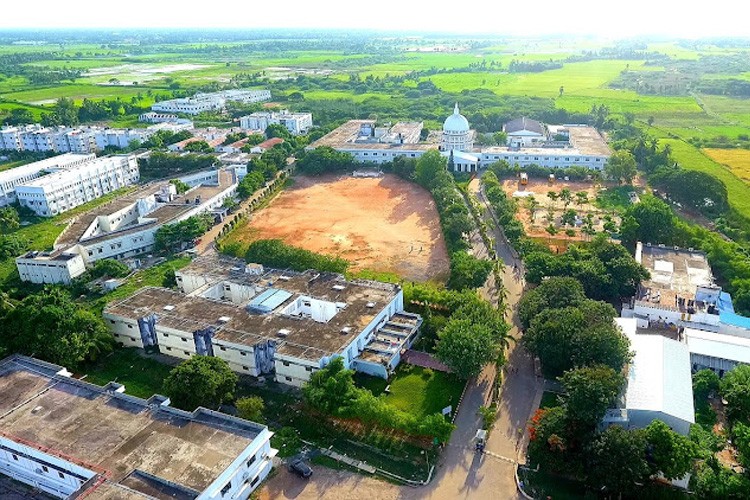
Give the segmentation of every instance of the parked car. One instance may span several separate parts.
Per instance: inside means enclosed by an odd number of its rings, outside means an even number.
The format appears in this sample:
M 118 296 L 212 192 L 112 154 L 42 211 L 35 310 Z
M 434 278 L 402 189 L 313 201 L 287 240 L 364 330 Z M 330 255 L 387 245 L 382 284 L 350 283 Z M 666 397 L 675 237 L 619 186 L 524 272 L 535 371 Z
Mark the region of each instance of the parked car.
M 288 464 L 289 471 L 303 478 L 307 479 L 312 475 L 313 471 L 303 460 L 298 458 L 299 459 L 294 459 Z

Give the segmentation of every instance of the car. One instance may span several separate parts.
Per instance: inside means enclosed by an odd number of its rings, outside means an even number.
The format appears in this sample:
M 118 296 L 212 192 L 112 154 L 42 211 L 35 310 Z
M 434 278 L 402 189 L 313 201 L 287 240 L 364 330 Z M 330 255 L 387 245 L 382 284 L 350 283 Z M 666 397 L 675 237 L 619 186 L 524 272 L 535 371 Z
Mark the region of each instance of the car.
M 301 478 L 308 479 L 312 475 L 313 471 L 303 460 L 298 458 L 291 461 L 288 465 L 289 471 L 301 477 Z

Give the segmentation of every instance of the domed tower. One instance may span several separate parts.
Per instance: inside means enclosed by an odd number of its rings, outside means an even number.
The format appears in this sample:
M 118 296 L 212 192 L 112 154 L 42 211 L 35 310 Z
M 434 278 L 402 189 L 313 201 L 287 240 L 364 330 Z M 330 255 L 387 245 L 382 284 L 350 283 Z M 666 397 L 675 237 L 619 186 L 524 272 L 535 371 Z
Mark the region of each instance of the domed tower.
M 443 128 L 441 147 L 442 151 L 449 151 L 453 150 L 462 151 L 470 151 L 473 147 L 472 134 L 470 130 L 468 121 L 464 116 L 460 114 L 458 103 L 456 103 L 453 114 L 446 118 Z

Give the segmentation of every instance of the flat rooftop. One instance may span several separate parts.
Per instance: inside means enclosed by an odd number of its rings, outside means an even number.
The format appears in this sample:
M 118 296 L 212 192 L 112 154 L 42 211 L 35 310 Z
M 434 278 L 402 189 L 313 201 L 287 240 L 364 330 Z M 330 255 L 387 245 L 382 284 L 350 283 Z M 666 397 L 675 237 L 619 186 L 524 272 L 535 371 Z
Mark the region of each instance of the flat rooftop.
M 143 288 L 128 298 L 107 306 L 106 313 L 135 320 L 153 313 L 157 315 L 159 324 L 190 333 L 200 329 L 211 327 L 216 331 L 213 341 L 252 346 L 273 338 L 278 353 L 315 361 L 324 356 L 340 353 L 375 317 L 396 295 L 400 289 L 395 285 L 361 281 L 348 283 L 338 274 L 313 272 L 300 273 L 268 269 L 261 276 L 246 274 L 234 259 L 199 257 L 179 272 L 206 277 L 211 284 L 218 284 L 224 281 L 255 286 L 258 291 L 256 298 L 267 289 L 285 290 L 290 293 L 267 314 L 250 313 L 244 306 L 197 296 L 190 296 L 163 288 Z M 283 315 L 278 312 L 302 296 L 345 305 L 327 322 L 318 322 L 310 318 L 299 318 Z M 287 333 L 280 338 L 279 330 L 283 330 Z M 230 318 L 225 321 L 218 321 L 221 317 Z
M 154 222 L 136 225 L 130 225 L 121 229 L 82 239 L 86 231 L 99 216 L 111 214 L 137 203 L 138 199 L 145 198 L 158 193 L 162 187 L 169 183 L 165 181 L 151 184 L 91 210 L 76 218 L 71 224 L 61 235 L 56 242 L 56 248 L 63 249 L 80 242 L 90 243 L 99 240 L 104 240 L 117 236 L 138 232 L 151 225 L 168 223 L 194 208 L 196 200 L 207 201 L 232 185 L 234 175 L 222 169 L 219 173 L 219 186 L 203 185 L 177 196 L 174 201 L 159 206 L 153 211 L 144 216 L 149 219 L 155 219 Z
M 115 392 L 112 384 L 102 387 L 60 375 L 61 367 L 21 356 L 13 356 L 0 362 L 0 435 L 76 463 L 107 479 L 104 483 L 91 482 L 88 499 L 139 498 L 149 495 L 159 498 L 180 498 L 188 490 L 204 491 L 266 427 L 202 408 L 190 413 L 160 405 L 160 398 L 145 400 Z M 159 484 L 164 491 L 154 496 L 155 484 Z M 170 488 L 158 479 L 175 483 L 179 486 Z
M 419 151 L 433 149 L 437 148 L 438 142 L 416 142 L 400 144 L 398 143 L 376 142 L 355 142 L 360 135 L 360 130 L 363 125 L 370 125 L 374 126 L 375 120 L 350 120 L 319 139 L 308 146 L 308 150 L 323 146 L 327 146 L 336 149 L 402 149 Z M 416 122 L 399 122 L 394 125 L 386 135 L 391 139 L 395 131 L 396 136 L 400 132 L 405 135 L 412 135 L 416 126 L 421 125 Z
M 589 156 L 610 156 L 611 152 L 609 147 L 604 139 L 601 135 L 595 128 L 587 126 L 568 125 L 563 128 L 569 132 L 569 147 L 533 147 L 511 148 L 503 146 L 495 146 L 481 149 L 482 154 L 511 154 L 521 156 L 537 155 L 540 156 L 557 156 L 561 155 L 570 156 L 582 155 Z
M 642 264 L 650 273 L 650 279 L 642 281 L 635 300 L 645 301 L 669 308 L 676 308 L 677 297 L 693 300 L 698 286 L 715 287 L 710 266 L 704 253 L 696 250 L 644 244 L 640 253 L 636 250 L 636 260 Z

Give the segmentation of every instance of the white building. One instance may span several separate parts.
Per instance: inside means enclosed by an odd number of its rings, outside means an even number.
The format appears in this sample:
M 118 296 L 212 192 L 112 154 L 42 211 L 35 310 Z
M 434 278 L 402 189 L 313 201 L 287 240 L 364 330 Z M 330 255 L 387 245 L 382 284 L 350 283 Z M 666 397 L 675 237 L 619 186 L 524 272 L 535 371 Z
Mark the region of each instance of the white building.
M 139 122 L 152 123 L 175 122 L 179 119 L 177 115 L 173 114 L 165 113 L 147 112 L 139 115 Z
M 444 122 L 441 143 L 441 150 L 448 152 L 450 151 L 469 152 L 473 150 L 473 144 L 474 132 L 470 129 L 468 121 L 459 111 L 458 103 L 456 103 L 453 114 L 446 118 Z
M 284 126 L 293 135 L 304 135 L 313 127 L 312 113 L 289 113 L 287 109 L 279 112 L 257 112 L 240 118 L 240 127 L 244 130 L 254 130 L 265 131 L 268 126 L 272 124 L 279 124 Z
M 98 260 L 109 258 L 120 259 L 137 258 L 153 250 L 156 232 L 165 225 L 175 223 L 208 211 L 220 219 L 226 212 L 222 206 L 225 199 L 232 197 L 236 194 L 238 177 L 230 168 L 195 173 L 179 179 L 192 187 L 185 194 L 177 195 L 171 183 L 165 182 L 149 185 L 82 214 L 75 218 L 57 239 L 52 253 L 38 253 L 30 252 L 15 259 L 21 280 L 39 283 L 67 283 L 84 272 L 80 262 L 88 267 Z M 68 255 L 76 255 L 73 260 Z
M 278 382 L 300 387 L 312 373 L 326 366 L 333 357 L 342 357 L 346 367 L 385 379 L 399 363 L 402 352 L 412 345 L 421 322 L 421 317 L 403 311 L 403 292 L 398 285 L 366 281 L 347 281 L 338 274 L 310 271 L 302 273 L 266 269 L 234 259 L 202 256 L 174 274 L 182 293 L 160 288 L 144 288 L 124 300 L 109 304 L 104 311 L 104 317 L 117 341 L 124 345 L 137 347 L 158 346 L 162 353 L 180 358 L 188 358 L 197 354 L 221 357 L 238 373 L 256 376 L 273 376 Z
M 167 113 L 179 113 L 195 115 L 205 112 L 222 110 L 228 102 L 237 102 L 246 104 L 271 100 L 271 94 L 269 90 L 228 90 L 212 93 L 199 93 L 191 97 L 161 101 L 152 105 L 152 110 L 156 112 Z
M 95 154 L 72 154 L 68 153 L 31 163 L 0 172 L 0 207 L 16 202 L 16 187 L 32 181 L 48 173 L 71 168 L 77 167 L 95 159 Z
M 27 484 L 57 498 L 87 498 L 92 500 L 174 498 L 205 500 L 247 499 L 269 473 L 277 451 L 270 446 L 271 433 L 266 426 L 200 407 L 191 413 L 173 408 L 168 398 L 156 394 L 147 400 L 124 394 L 125 386 L 112 382 L 103 387 L 72 378 L 68 371 L 59 366 L 16 355 L 0 362 L 0 473 Z
M 31 251 L 15 259 L 21 280 L 39 284 L 70 284 L 72 280 L 85 272 L 86 268 L 83 257 L 75 253 L 55 253 Z
M 455 172 L 473 172 L 502 160 L 521 168 L 536 165 L 547 168 L 566 168 L 578 166 L 598 171 L 603 170 L 611 153 L 604 139 L 595 128 L 584 125 L 567 125 L 560 127 L 546 127 L 556 131 L 556 135 L 568 137 L 566 141 L 548 140 L 547 136 L 537 135 L 527 137 L 528 148 L 522 139 L 514 147 L 502 146 L 474 148 L 475 133 L 470 128 L 467 120 L 459 112 L 457 104 L 453 112 L 445 121 L 442 133 L 431 133 L 425 140 L 421 140 L 422 123 L 398 123 L 391 127 L 377 127 L 374 120 L 351 120 L 308 146 L 308 151 L 324 145 L 353 155 L 356 161 L 380 164 L 391 161 L 397 157 L 418 158 L 428 150 L 440 149 L 447 158 L 453 150 Z
M 40 216 L 53 216 L 61 213 L 123 187 L 137 183 L 140 177 L 136 157 L 131 155 L 114 155 L 92 160 L 83 164 L 34 179 L 16 187 L 16 196 L 20 205 L 30 209 Z
M 533 147 L 538 146 L 546 142 L 548 138 L 548 133 L 544 124 L 540 122 L 524 117 L 513 120 L 503 125 L 503 130 L 507 136 L 506 142 L 509 147 Z
M 695 423 L 695 417 L 690 366 L 690 355 L 687 344 L 654 333 L 638 332 L 636 320 L 632 318 L 615 318 L 616 322 L 630 341 L 634 356 L 628 367 L 627 387 L 622 407 L 608 411 L 603 423 L 607 425 L 617 424 L 627 428 L 644 428 L 654 420 L 661 420 L 681 435 L 687 435 L 691 424 Z

